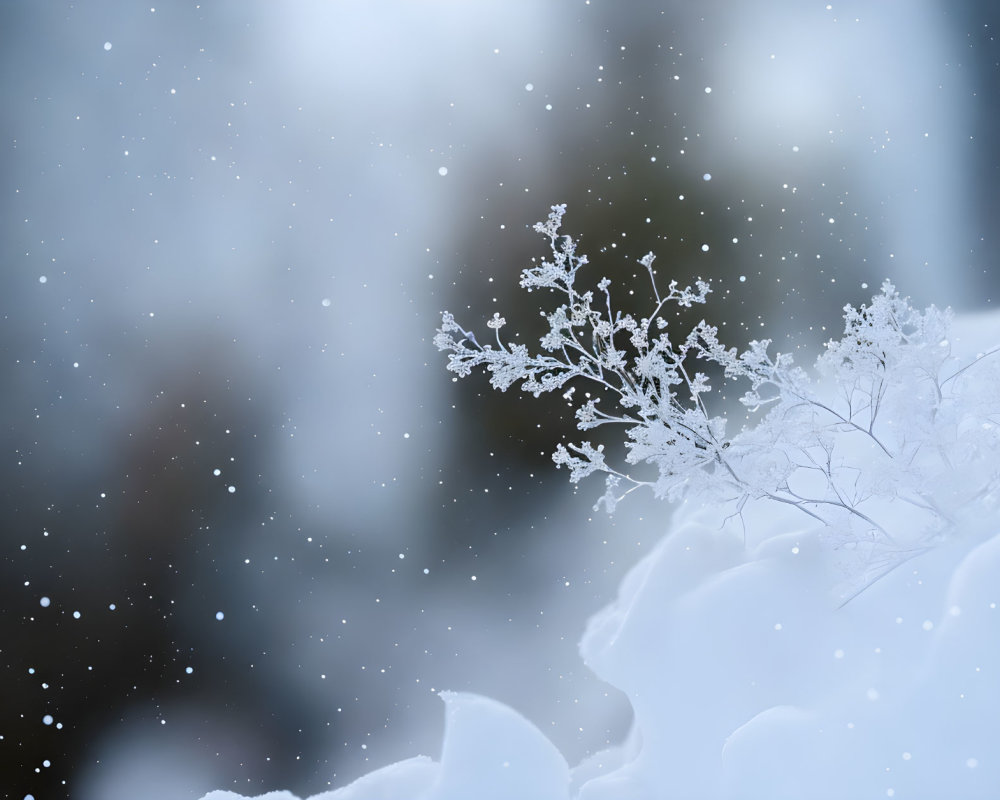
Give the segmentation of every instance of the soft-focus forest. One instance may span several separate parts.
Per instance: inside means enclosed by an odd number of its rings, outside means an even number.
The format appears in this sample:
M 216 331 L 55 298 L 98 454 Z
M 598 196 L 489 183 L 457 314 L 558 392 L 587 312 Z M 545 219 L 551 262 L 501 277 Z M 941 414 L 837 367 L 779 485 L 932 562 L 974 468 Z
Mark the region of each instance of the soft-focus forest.
M 481 692 L 524 714 L 574 764 L 627 734 L 630 704 L 581 665 L 576 646 L 587 619 L 613 597 L 621 577 L 663 534 L 670 509 L 637 495 L 610 517 L 592 510 L 600 482 L 570 488 L 549 458 L 554 444 L 575 433 L 565 400 L 494 394 L 483 378 L 453 383 L 431 341 L 445 307 L 482 329 L 496 310 L 530 342 L 543 328 L 536 303 L 517 288 L 518 273 L 547 250 L 531 227 L 555 203 L 568 203 L 567 225 L 591 259 L 594 274 L 634 288 L 643 306 L 641 255 L 654 250 L 661 275 L 714 283 L 713 319 L 734 346 L 761 335 L 813 355 L 839 328 L 843 304 L 867 301 L 886 276 L 916 303 L 990 310 L 998 290 L 998 9 L 986 0 L 898 5 L 854 2 L 497 2 L 184 2 L 159 4 L 9 2 L 0 5 L 3 77 L 0 227 L 0 785 L 4 797 L 167 800 L 227 788 L 250 794 L 281 787 L 306 795 L 342 784 L 376 767 L 441 746 L 440 689 Z

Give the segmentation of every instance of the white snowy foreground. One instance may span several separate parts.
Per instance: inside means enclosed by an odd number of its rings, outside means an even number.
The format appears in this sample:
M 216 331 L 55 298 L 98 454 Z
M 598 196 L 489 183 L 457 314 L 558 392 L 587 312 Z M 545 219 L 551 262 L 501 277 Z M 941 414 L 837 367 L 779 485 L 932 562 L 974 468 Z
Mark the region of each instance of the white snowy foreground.
M 979 429 L 966 432 L 957 418 L 956 441 L 967 453 L 982 445 L 983 459 L 956 451 L 947 457 L 963 461 L 959 476 L 980 467 L 988 490 L 951 513 L 955 524 L 947 537 L 871 582 L 880 571 L 869 553 L 832 549 L 822 527 L 798 509 L 765 500 L 747 502 L 741 520 L 730 518 L 732 508 L 681 506 L 664 540 L 625 578 L 616 601 L 591 619 L 580 646 L 583 661 L 603 679 L 627 693 L 636 716 L 629 740 L 572 768 L 539 730 L 510 708 L 478 695 L 444 693 L 446 729 L 440 762 L 420 756 L 377 771 L 344 788 L 316 795 L 312 800 L 642 800 L 665 798 L 995 798 L 1000 796 L 1000 531 L 997 523 L 995 441 L 992 411 Z M 956 324 L 951 345 L 972 359 L 996 343 L 997 319 Z M 918 509 L 902 504 L 884 510 L 901 540 L 922 520 Z M 984 361 L 962 376 L 981 383 L 995 406 L 1000 368 Z M 944 506 L 963 489 L 945 482 L 929 491 Z M 241 796 L 219 790 L 202 800 L 236 800 Z M 271 792 L 266 800 L 295 800 L 288 792 Z

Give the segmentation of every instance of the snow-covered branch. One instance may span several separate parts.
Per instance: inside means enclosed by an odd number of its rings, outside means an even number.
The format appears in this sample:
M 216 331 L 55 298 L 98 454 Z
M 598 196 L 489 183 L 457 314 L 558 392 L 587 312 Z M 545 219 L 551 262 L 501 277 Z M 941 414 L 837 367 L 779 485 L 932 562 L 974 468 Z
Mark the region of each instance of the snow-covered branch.
M 887 280 L 869 305 L 844 307 L 844 336 L 830 341 L 817 361 L 815 381 L 786 354 L 770 354 L 768 340 L 750 342 L 743 352 L 720 343 L 717 328 L 702 320 L 680 337 L 669 329 L 665 308 L 704 304 L 712 289 L 704 280 L 680 290 L 673 280 L 664 294 L 658 286 L 651 253 L 639 260 L 651 276 L 653 309 L 640 319 L 613 309 L 610 279 L 601 278 L 595 291 L 578 291 L 577 275 L 588 262 L 573 238 L 560 232 L 566 205 L 557 205 L 535 229 L 549 240 L 552 257 L 522 272 L 521 287 L 550 290 L 561 297 L 561 305 L 545 315 L 550 329 L 541 339 L 541 354 L 532 355 L 525 345 L 505 343 L 499 334 L 505 320 L 497 314 L 486 325 L 496 331 L 496 345 L 481 345 L 446 312 L 434 343 L 449 354 L 448 369 L 463 377 L 484 366 L 494 387 L 504 391 L 515 383 L 537 396 L 577 381 L 592 384 L 619 407 L 605 411 L 589 393 L 574 411 L 580 431 L 610 423 L 625 424 L 626 465 L 609 466 L 603 448 L 584 443 L 556 448 L 556 466 L 568 466 L 573 483 L 599 471 L 607 476 L 607 491 L 598 503 L 611 511 L 624 495 L 642 485 L 669 501 L 697 494 L 741 504 L 758 497 L 791 506 L 824 523 L 833 547 L 867 547 L 880 559 L 929 545 L 949 531 L 964 502 L 995 494 L 1000 468 L 996 431 L 1000 400 L 985 401 L 980 387 L 974 400 L 966 391 L 965 367 L 954 365 L 948 337 L 951 313 L 932 307 L 919 312 Z M 694 368 L 701 362 L 713 366 L 726 384 L 747 386 L 742 399 L 753 421 L 730 433 L 724 416 L 712 416 L 705 398 L 713 391 L 707 372 Z M 893 532 L 894 506 L 902 501 L 924 515 L 918 528 Z M 653 465 L 656 480 L 632 478 L 628 466 Z M 990 433 L 968 447 L 975 428 Z

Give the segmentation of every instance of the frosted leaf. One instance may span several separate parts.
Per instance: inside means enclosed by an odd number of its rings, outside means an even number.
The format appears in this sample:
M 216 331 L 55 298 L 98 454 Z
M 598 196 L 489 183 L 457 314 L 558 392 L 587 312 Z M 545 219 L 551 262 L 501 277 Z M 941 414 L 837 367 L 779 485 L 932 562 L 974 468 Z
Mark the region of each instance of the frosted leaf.
M 558 468 L 565 465 L 570 468 L 570 481 L 576 483 L 596 471 L 605 471 L 606 467 L 603 451 L 603 445 L 594 448 L 590 442 L 584 442 L 579 445 L 570 445 L 568 450 L 564 445 L 558 445 L 552 457 L 554 462 Z M 572 455 L 570 449 L 579 455 Z
M 537 222 L 534 226 L 535 231 L 546 235 L 552 238 L 556 237 L 561 226 L 561 222 L 567 208 L 566 204 L 552 205 L 546 222 Z

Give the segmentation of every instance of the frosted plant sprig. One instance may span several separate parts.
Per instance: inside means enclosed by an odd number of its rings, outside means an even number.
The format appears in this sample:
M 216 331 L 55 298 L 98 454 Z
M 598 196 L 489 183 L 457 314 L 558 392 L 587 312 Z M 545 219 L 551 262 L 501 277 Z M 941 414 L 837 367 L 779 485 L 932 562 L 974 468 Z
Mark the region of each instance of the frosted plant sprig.
M 516 382 L 535 395 L 559 389 L 573 379 L 582 378 L 617 396 L 619 409 L 609 414 L 599 408 L 599 398 L 589 399 L 575 410 L 581 431 L 614 422 L 650 434 L 630 441 L 630 464 L 645 460 L 661 462 L 661 472 L 681 475 L 709 461 L 721 445 L 722 419 L 710 417 L 700 395 L 710 390 L 706 375 L 688 372 L 688 356 L 702 353 L 715 331 L 702 322 L 686 339 L 674 345 L 667 332 L 668 323 L 660 313 L 669 305 L 685 307 L 703 303 L 712 289 L 704 280 L 680 290 L 674 280 L 662 296 L 656 283 L 652 253 L 640 260 L 649 273 L 656 304 L 649 316 L 638 319 L 613 308 L 607 277 L 596 285 L 604 304 L 596 307 L 594 291 L 579 292 L 574 285 L 578 270 L 588 263 L 586 256 L 577 254 L 575 240 L 558 232 L 566 206 L 553 206 L 547 221 L 536 225 L 535 230 L 549 237 L 552 259 L 522 271 L 521 286 L 529 290 L 548 289 L 564 296 L 564 302 L 546 317 L 550 331 L 540 340 L 544 354 L 532 356 L 525 345 L 504 343 L 498 332 L 504 321 L 497 314 L 488 325 L 497 331 L 496 346 L 480 343 L 445 311 L 435 342 L 438 349 L 450 352 L 448 368 L 462 378 L 479 366 L 486 367 L 493 387 L 504 391 Z M 557 465 L 567 465 L 575 482 L 595 471 L 607 472 L 610 477 L 637 485 L 658 485 L 634 479 L 607 466 L 599 449 L 587 442 L 567 447 L 559 445 L 554 456 Z M 672 432 L 667 436 L 662 423 L 668 420 Z M 687 400 L 673 387 L 685 387 Z
M 593 290 L 577 290 L 578 272 L 589 263 L 572 237 L 559 233 L 566 206 L 557 204 L 535 229 L 549 240 L 551 258 L 522 271 L 520 285 L 528 290 L 547 289 L 560 296 L 561 305 L 544 315 L 550 329 L 541 339 L 541 353 L 533 356 L 525 345 L 506 343 L 499 333 L 506 321 L 497 313 L 486 325 L 495 331 L 496 344 L 481 344 L 445 311 L 434 344 L 449 355 L 448 369 L 461 378 L 483 365 L 494 387 L 504 391 L 515 383 L 537 396 L 580 380 L 599 389 L 574 409 L 580 431 L 610 424 L 625 425 L 626 465 L 609 465 L 602 447 L 588 441 L 557 446 L 552 460 L 569 468 L 573 483 L 597 472 L 606 474 L 606 493 L 597 503 L 612 511 L 619 500 L 641 485 L 670 500 L 698 491 L 733 502 L 738 513 L 750 499 L 764 499 L 795 507 L 822 525 L 832 545 L 858 551 L 862 586 L 905 558 L 923 551 L 955 524 L 956 515 L 971 502 L 994 503 L 1000 480 L 1000 372 L 987 393 L 965 367 L 941 377 L 953 359 L 948 336 L 951 314 L 932 307 L 920 312 L 887 281 L 869 305 L 845 307 L 843 337 L 829 342 L 817 362 L 818 384 L 786 354 L 770 354 L 770 340 L 753 341 L 742 351 L 722 345 L 717 328 L 702 320 L 682 336 L 672 336 L 665 309 L 704 304 L 712 289 L 704 280 L 680 290 L 673 280 L 664 293 L 659 289 L 652 252 L 639 260 L 649 275 L 653 305 L 648 315 L 638 318 L 613 307 L 609 278 L 602 278 Z M 706 373 L 693 368 L 700 361 L 721 369 L 723 382 L 747 386 L 741 401 L 757 421 L 729 434 L 725 417 L 712 415 L 704 398 L 713 390 Z M 654 466 L 653 479 L 634 477 L 628 467 Z M 970 450 L 967 441 L 977 427 L 991 432 Z M 898 523 L 901 506 L 912 512 L 904 527 Z M 616 401 L 613 410 L 600 407 L 601 396 Z

